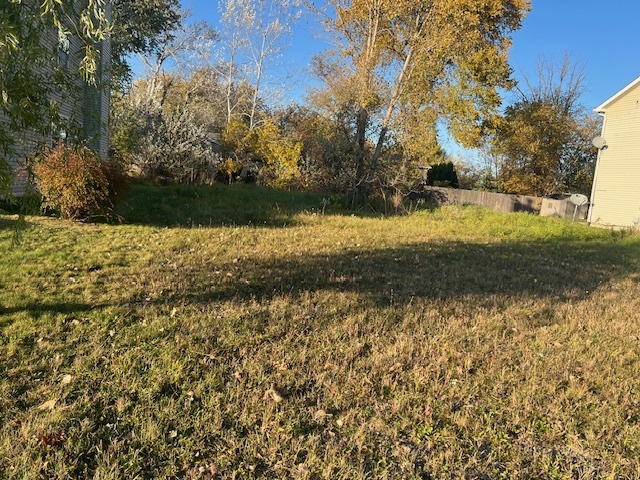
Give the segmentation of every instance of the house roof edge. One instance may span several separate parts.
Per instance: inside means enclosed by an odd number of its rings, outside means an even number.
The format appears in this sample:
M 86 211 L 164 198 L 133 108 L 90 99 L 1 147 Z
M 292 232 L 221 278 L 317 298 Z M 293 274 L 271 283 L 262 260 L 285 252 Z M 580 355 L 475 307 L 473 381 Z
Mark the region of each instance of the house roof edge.
M 640 84 L 640 76 L 633 81 L 604 102 L 594 109 L 594 112 L 600 113 L 604 113 L 609 105 L 625 94 L 639 84 Z

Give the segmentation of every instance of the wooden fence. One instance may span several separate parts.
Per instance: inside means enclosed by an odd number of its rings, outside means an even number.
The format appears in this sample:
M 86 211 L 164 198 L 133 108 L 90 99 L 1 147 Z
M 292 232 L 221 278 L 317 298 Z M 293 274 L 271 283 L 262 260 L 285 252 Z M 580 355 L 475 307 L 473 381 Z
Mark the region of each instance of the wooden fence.
M 522 211 L 545 216 L 555 216 L 563 218 L 573 218 L 574 214 L 576 219 L 586 219 L 588 211 L 588 205 L 583 205 L 576 210 L 574 204 L 569 201 L 569 194 L 564 198 L 556 199 L 478 191 L 437 187 L 424 187 L 423 191 L 410 194 L 410 199 L 421 199 L 438 205 L 455 204 L 468 204 L 484 206 L 500 212 L 515 212 Z

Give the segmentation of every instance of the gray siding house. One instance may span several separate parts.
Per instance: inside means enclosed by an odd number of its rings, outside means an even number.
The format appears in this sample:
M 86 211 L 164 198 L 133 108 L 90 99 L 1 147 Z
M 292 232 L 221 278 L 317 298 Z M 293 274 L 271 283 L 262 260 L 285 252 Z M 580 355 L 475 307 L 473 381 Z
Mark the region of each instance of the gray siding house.
M 606 226 L 627 227 L 640 227 L 640 77 L 594 109 L 604 118 L 601 134 L 607 145 L 599 151 L 594 178 L 588 220 L 590 224 Z
M 60 128 L 51 128 L 50 134 L 45 135 L 32 131 L 15 132 L 13 136 L 13 150 L 9 157 L 5 158 L 13 171 L 11 190 L 14 195 L 19 196 L 24 195 L 28 180 L 24 164 L 29 155 L 43 146 L 50 146 L 57 141 L 63 140 L 68 143 L 81 140 L 98 153 L 103 160 L 107 159 L 108 154 L 109 134 L 108 127 L 110 98 L 109 83 L 109 71 L 111 55 L 111 43 L 108 37 L 95 45 L 99 53 L 98 67 L 95 85 L 84 82 L 78 72 L 80 62 L 84 54 L 84 46 L 80 39 L 75 37 L 59 38 L 56 31 L 52 31 L 48 38 L 53 47 L 50 51 L 58 50 L 57 61 L 53 58 L 50 66 L 43 73 L 52 79 L 60 70 L 64 70 L 72 81 L 63 87 L 57 86 L 51 89 L 50 102 L 56 105 L 58 113 L 65 126 Z M 7 124 L 8 120 L 5 112 L 0 107 L 0 123 Z

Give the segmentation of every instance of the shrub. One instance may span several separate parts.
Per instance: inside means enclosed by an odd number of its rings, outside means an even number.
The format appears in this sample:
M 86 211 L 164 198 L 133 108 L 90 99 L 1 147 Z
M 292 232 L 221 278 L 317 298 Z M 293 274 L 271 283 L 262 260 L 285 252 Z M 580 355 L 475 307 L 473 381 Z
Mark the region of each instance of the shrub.
M 281 188 L 294 186 L 299 176 L 299 161 L 302 155 L 303 144 L 286 137 L 282 131 L 271 121 L 267 121 L 252 132 L 255 136 L 254 155 L 262 161 L 263 165 L 259 180 L 267 185 Z
M 32 170 L 36 186 L 43 198 L 43 208 L 50 208 L 58 213 L 62 218 L 73 219 L 85 219 L 92 215 L 107 214 L 112 210 L 114 202 L 124 185 L 124 176 L 119 166 L 114 163 L 106 163 L 101 161 L 95 152 L 84 146 L 68 147 L 60 145 L 47 150 L 35 158 L 32 166 Z
M 222 162 L 220 166 L 220 172 L 227 178 L 229 186 L 231 185 L 234 177 L 239 174 L 242 169 L 242 164 L 237 160 L 232 158 L 228 158 Z
M 222 133 L 223 146 L 227 153 L 232 152 L 240 159 L 243 167 L 248 167 L 253 163 L 259 165 L 258 181 L 263 184 L 280 188 L 284 187 L 289 188 L 301 186 L 304 182 L 300 174 L 299 163 L 302 156 L 303 144 L 292 139 L 271 119 L 267 119 L 258 127 L 250 131 L 242 121 L 236 120 L 229 124 Z
M 129 177 L 125 173 L 125 169 L 122 163 L 112 160 L 108 162 L 101 162 L 101 168 L 107 180 L 108 188 L 108 193 L 109 203 L 108 208 L 112 209 L 118 201 L 120 197 L 126 189 Z
M 428 185 L 446 187 L 458 188 L 458 179 L 454 164 L 451 162 L 446 162 L 438 164 L 432 166 L 428 173 Z
M 121 150 L 115 152 L 146 176 L 153 179 L 166 179 L 170 182 L 193 184 L 212 184 L 219 171 L 220 157 L 214 152 L 209 135 L 202 126 L 197 123 L 193 113 L 186 107 L 167 112 L 156 105 L 147 105 L 139 108 L 136 126 L 119 126 L 123 130 L 120 134 Z M 135 139 L 135 146 L 128 150 L 123 146 L 129 138 Z

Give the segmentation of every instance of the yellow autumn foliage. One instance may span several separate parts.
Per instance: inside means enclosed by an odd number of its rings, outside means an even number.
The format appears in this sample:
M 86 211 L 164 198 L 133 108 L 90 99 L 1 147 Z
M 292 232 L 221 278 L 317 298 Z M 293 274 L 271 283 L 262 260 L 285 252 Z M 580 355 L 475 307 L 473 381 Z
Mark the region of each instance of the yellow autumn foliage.
M 260 175 L 260 181 L 265 184 L 276 187 L 287 187 L 299 176 L 299 163 L 304 145 L 300 142 L 288 138 L 272 119 L 267 119 L 259 126 L 251 130 L 241 120 L 234 120 L 223 130 L 222 137 L 225 150 L 232 151 L 241 158 L 261 164 Z
M 261 175 L 266 184 L 277 187 L 284 187 L 290 184 L 292 180 L 299 175 L 299 161 L 301 157 L 303 147 L 302 143 L 286 137 L 284 134 L 273 121 L 268 120 L 252 132 L 254 140 L 254 151 L 261 159 L 264 165 Z

